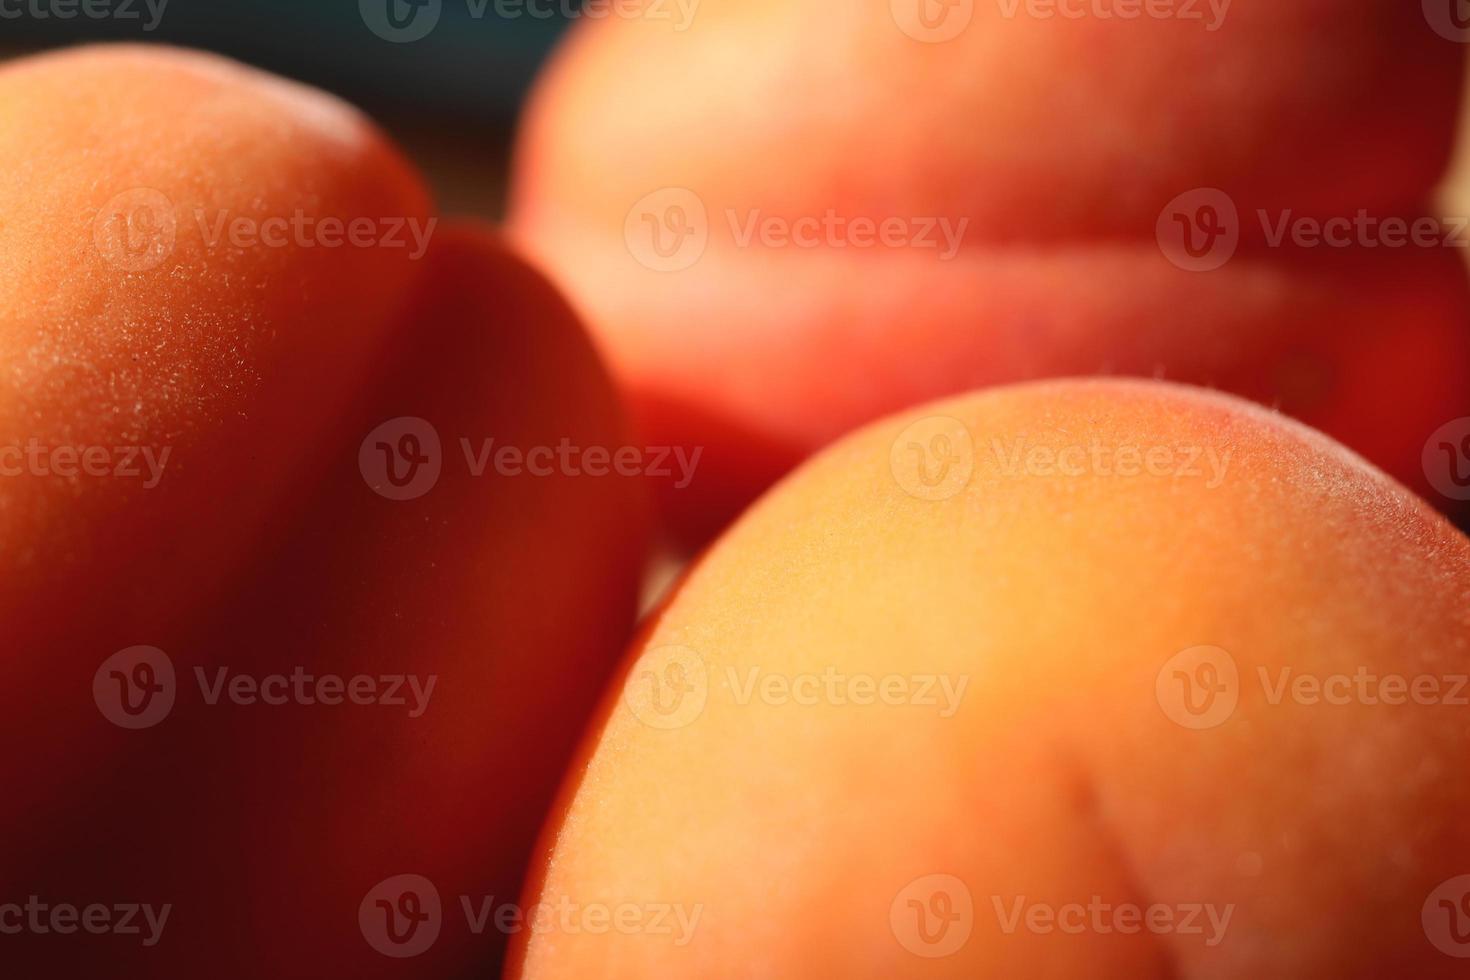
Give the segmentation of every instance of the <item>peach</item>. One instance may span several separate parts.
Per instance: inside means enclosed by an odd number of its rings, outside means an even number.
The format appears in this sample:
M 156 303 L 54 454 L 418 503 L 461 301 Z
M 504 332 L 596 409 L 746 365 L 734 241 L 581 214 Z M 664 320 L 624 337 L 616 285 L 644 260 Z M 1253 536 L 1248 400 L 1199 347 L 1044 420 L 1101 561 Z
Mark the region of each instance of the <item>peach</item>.
M 6 961 L 178 977 L 465 976 L 497 965 L 507 933 L 465 912 L 514 902 L 534 840 L 582 726 L 631 628 L 647 531 L 640 483 L 560 469 L 543 474 L 477 467 L 483 439 L 528 452 L 541 445 L 619 446 L 626 437 L 612 385 L 578 321 L 546 281 L 475 226 L 442 228 L 431 250 L 419 298 L 375 366 L 373 379 L 330 433 L 323 480 L 259 530 L 271 550 L 229 580 L 230 598 L 204 611 L 197 625 L 161 626 L 142 639 L 167 655 L 174 678 L 173 708 L 139 732 L 111 726 L 86 699 L 86 684 L 47 685 L 48 701 L 91 713 L 93 754 L 116 754 L 108 770 L 77 786 L 42 825 L 15 813 L 11 832 L 28 840 L 27 854 L 12 856 L 4 893 L 64 898 L 124 896 L 174 905 L 161 942 L 152 948 L 117 937 L 29 938 Z M 349 697 L 355 677 L 372 679 L 367 704 Z M 406 915 L 409 905 L 441 915 L 425 925 Z M 107 826 L 95 828 L 97 801 L 106 801 Z
M 223 558 L 250 543 L 250 520 L 293 491 L 314 439 L 359 382 L 410 293 L 418 268 L 407 226 L 429 227 L 429 198 L 420 178 L 378 131 L 354 110 L 326 95 L 210 55 L 158 47 L 87 47 L 12 62 L 0 69 L 0 150 L 11 163 L 0 176 L 0 277 L 8 284 L 0 301 L 0 445 L 51 450 L 40 465 L 10 453 L 0 527 L 12 569 L 0 591 L 6 621 L 33 614 L 52 630 L 59 607 L 37 600 L 39 585 L 55 582 L 74 594 L 77 572 L 89 569 L 116 594 L 118 615 L 152 613 L 204 585 Z M 153 453 L 154 470 L 137 478 L 98 478 L 53 453 L 117 447 L 132 450 L 131 468 L 147 471 L 143 448 Z M 377 237 L 368 246 L 345 241 L 345 226 L 364 220 L 375 227 L 398 226 L 407 248 Z
M 701 542 L 798 459 L 856 425 L 920 401 L 996 383 L 1079 374 L 1155 375 L 1231 389 L 1326 429 L 1406 482 L 1428 490 L 1418 459 L 1429 434 L 1470 407 L 1470 345 L 1465 278 L 1430 223 L 1414 247 L 1400 232 L 1420 211 L 1449 154 L 1463 48 L 1437 33 L 1418 4 L 1373 0 L 1348 19 L 1328 1 L 1147 5 L 1100 2 L 937 3 L 932 0 L 869 0 L 843 5 L 705 0 L 688 21 L 658 16 L 674 5 L 580 24 L 537 89 L 519 145 L 510 224 L 589 317 L 649 440 L 705 448 L 699 480 L 686 493 L 664 492 L 666 515 L 687 543 Z M 1313 224 L 1328 221 L 1331 246 Z
M 159 47 L 85 47 L 9 62 L 0 73 L 0 282 L 0 553 L 0 621 L 5 622 L 12 675 L 3 699 L 6 738 L 28 737 L 76 763 L 59 768 L 44 754 L 13 754 L 0 770 L 6 785 L 25 788 L 36 804 L 80 778 L 88 735 L 56 722 L 53 694 L 69 703 L 86 690 L 101 657 L 179 622 L 218 595 L 231 571 L 264 546 L 257 528 L 317 477 L 323 436 L 365 378 L 411 296 L 419 266 L 412 244 L 319 237 L 353 222 L 430 229 L 428 191 L 398 151 L 359 113 L 329 96 L 210 55 Z
M 1026 384 L 934 403 L 881 421 L 831 446 L 759 502 L 703 558 L 642 634 L 568 785 L 524 905 L 546 911 L 518 940 L 510 977 L 540 978 L 1117 976 L 1460 976 L 1470 904 L 1470 788 L 1455 774 L 1470 744 L 1464 723 L 1470 653 L 1470 542 L 1427 505 L 1348 450 L 1291 420 L 1234 397 L 1154 381 L 1086 380 Z

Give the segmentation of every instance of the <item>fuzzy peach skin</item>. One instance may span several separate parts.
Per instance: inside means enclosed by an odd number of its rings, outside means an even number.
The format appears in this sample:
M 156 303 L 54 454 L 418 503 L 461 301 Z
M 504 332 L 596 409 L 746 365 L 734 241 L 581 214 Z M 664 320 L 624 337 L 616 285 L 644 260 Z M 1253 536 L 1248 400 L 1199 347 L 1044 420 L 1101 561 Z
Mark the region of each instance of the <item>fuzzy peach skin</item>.
M 687 542 L 701 542 L 796 460 L 855 425 L 919 401 L 1006 381 L 1095 373 L 1159 376 L 1231 388 L 1325 429 L 1418 486 L 1417 460 L 1426 436 L 1470 404 L 1465 275 L 1437 249 L 1381 247 L 1271 247 L 1266 229 L 1292 219 L 1418 214 L 1449 153 L 1464 51 L 1432 30 L 1419 4 L 1371 0 L 1346 17 L 1332 0 L 1236 0 L 1217 22 L 1208 3 L 1167 5 L 1205 19 L 1044 15 L 1060 5 L 874 0 L 845 3 L 704 0 L 686 22 L 666 3 L 644 17 L 589 18 L 576 28 L 540 84 L 526 114 L 513 181 L 511 227 L 589 315 L 650 440 L 705 447 L 695 486 L 664 495 L 669 519 Z M 1155 239 L 1159 220 L 1182 193 L 1216 187 L 1234 202 L 1240 241 L 1236 256 L 1216 271 L 1189 271 L 1170 262 Z M 942 44 L 915 39 L 918 4 L 968 25 Z M 830 217 L 874 226 L 830 235 L 818 225 Z M 785 242 L 792 227 L 811 245 Z M 887 239 L 873 229 L 898 221 Z
M 149 480 L 141 453 L 131 459 L 144 478 L 55 475 L 7 454 L 0 522 L 7 567 L 0 590 L 0 610 L 8 624 L 37 617 L 48 630 L 84 575 L 116 596 L 116 614 L 146 619 L 200 586 L 251 538 L 251 520 L 294 491 L 298 466 L 320 430 L 356 385 L 408 297 L 419 268 L 411 247 L 359 246 L 313 237 L 328 222 L 429 222 L 429 197 L 420 177 L 367 119 L 331 96 L 211 55 L 157 46 L 97 46 L 20 59 L 0 68 L 0 282 L 0 447 L 147 448 L 161 461 L 162 480 Z M 262 238 L 268 219 L 299 221 L 306 231 Z
M 101 658 L 189 617 L 253 551 L 275 547 L 257 533 L 266 516 L 298 498 L 320 467 L 322 434 L 362 383 L 409 299 L 421 264 L 402 246 L 323 247 L 304 235 L 264 240 L 231 234 L 232 223 L 299 218 L 308 233 L 325 221 L 428 222 L 430 202 L 422 181 L 385 137 L 359 113 L 330 96 L 214 56 L 163 47 L 101 46 L 24 58 L 0 69 L 0 380 L 0 620 L 6 624 L 9 682 L 0 696 L 0 739 L 47 749 L 7 754 L 0 779 L 37 805 L 84 776 L 89 734 L 59 721 L 54 707 L 85 692 Z
M 1470 541 L 1405 489 L 1321 434 L 1237 398 L 1159 382 L 1102 380 L 1027 384 L 943 401 L 888 418 L 836 443 L 775 488 L 709 551 L 642 636 L 569 784 L 526 907 L 544 909 L 538 929 L 520 934 L 512 978 L 959 977 L 1342 977 L 1463 975 L 1447 914 L 1460 915 L 1470 875 L 1464 676 L 1470 669 Z
M 461 896 L 476 910 L 513 903 L 534 841 L 572 750 L 631 630 L 649 520 L 641 483 L 629 477 L 473 471 L 460 440 L 481 447 L 620 446 L 628 442 L 615 392 L 581 325 L 547 282 L 476 226 L 442 228 L 430 252 L 421 295 L 332 439 L 326 478 L 301 504 L 259 529 L 273 552 L 230 580 L 230 599 L 209 609 L 202 625 L 139 638 L 167 652 L 178 678 L 174 710 L 153 728 L 126 732 L 102 720 L 82 685 L 54 711 L 92 717 L 93 754 L 118 753 L 116 761 L 47 814 L 14 814 L 11 835 L 28 847 L 7 857 L 4 893 L 72 900 L 113 897 L 174 905 L 161 941 L 151 948 L 119 936 L 5 936 L 6 961 L 93 976 L 459 978 L 497 972 L 508 933 L 465 916 Z M 417 677 L 398 686 L 399 704 L 235 703 L 227 693 L 210 705 L 204 687 L 301 670 L 315 677 Z M 360 451 L 375 461 L 379 442 L 398 447 L 401 431 L 380 426 L 398 418 L 424 419 L 440 438 L 438 479 L 404 500 L 376 493 L 393 487 L 365 477 Z M 403 918 L 388 922 L 377 898 L 396 908 L 402 890 L 374 892 L 382 882 L 410 873 L 434 883 L 443 909 L 437 939 L 402 959 L 368 939 L 413 934 Z

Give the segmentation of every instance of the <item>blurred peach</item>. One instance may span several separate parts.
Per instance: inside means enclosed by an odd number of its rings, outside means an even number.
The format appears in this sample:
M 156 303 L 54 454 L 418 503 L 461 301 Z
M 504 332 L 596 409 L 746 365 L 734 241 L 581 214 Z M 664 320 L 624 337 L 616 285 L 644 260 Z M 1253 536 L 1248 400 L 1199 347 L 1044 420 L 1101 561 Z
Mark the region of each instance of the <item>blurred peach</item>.
M 1139 5 L 940 4 L 925 0 L 868 0 L 844 5 L 706 0 L 685 20 L 669 4 L 579 25 L 534 94 L 520 142 L 510 224 L 590 318 L 649 440 L 704 448 L 700 477 L 689 490 L 663 489 L 666 516 L 687 543 L 700 543 L 805 454 L 860 423 L 925 399 L 1008 381 L 1094 373 L 1169 377 L 1228 389 L 1281 408 L 1357 448 L 1401 479 L 1427 491 L 1418 456 L 1431 431 L 1470 409 L 1470 296 L 1449 249 L 1403 245 L 1381 222 L 1417 220 L 1449 154 L 1463 55 L 1413 4 L 1374 0 L 1348 16 L 1327 0 L 1220 5 Z M 1308 245 L 1312 222 L 1357 221 L 1360 209 L 1373 226 L 1334 235 L 1340 246 Z

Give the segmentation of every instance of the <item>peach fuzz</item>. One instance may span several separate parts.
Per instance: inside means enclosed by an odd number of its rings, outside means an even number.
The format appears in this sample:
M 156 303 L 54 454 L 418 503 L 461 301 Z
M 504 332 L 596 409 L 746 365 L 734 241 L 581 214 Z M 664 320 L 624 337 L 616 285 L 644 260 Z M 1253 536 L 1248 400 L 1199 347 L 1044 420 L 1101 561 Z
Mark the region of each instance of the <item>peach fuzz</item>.
M 1470 670 L 1470 542 L 1422 502 L 1351 452 L 1295 422 L 1236 398 L 1158 382 L 1099 380 L 1026 384 L 934 403 L 878 422 L 826 449 L 767 495 L 713 546 L 639 638 L 571 777 L 525 904 L 580 910 L 519 939 L 509 976 L 522 980 L 594 975 L 605 978 L 1099 976 L 1459 976 L 1462 951 L 1449 927 L 1470 875 L 1469 787 L 1456 774 L 1467 750 L 1463 678 Z M 626 909 L 624 928 L 588 929 L 591 908 Z
M 96 738 L 112 730 L 90 699 L 93 673 L 110 653 L 146 641 L 193 618 L 255 552 L 274 547 L 257 532 L 270 515 L 298 502 L 320 473 L 321 439 L 362 383 L 411 296 L 419 270 L 403 248 L 247 247 L 205 235 L 217 219 L 305 216 L 315 220 L 393 217 L 427 222 L 431 202 L 422 181 L 385 137 L 355 110 L 324 94 L 209 55 L 161 47 L 98 46 L 18 59 L 0 70 L 0 244 L 0 556 L 0 620 L 5 623 L 8 682 L 0 699 L 0 741 L 26 749 L 6 754 L 0 781 L 27 804 L 3 821 L 14 836 L 16 820 L 44 822 L 111 759 Z
M 649 528 L 642 485 L 624 476 L 474 474 L 459 440 L 514 445 L 623 445 L 627 440 L 618 398 L 581 325 L 547 282 L 477 225 L 442 227 L 430 251 L 420 292 L 364 387 L 329 434 L 325 477 L 296 504 L 256 530 L 272 547 L 228 582 L 229 599 L 204 610 L 197 625 L 163 629 L 147 639 L 171 656 L 178 690 L 173 711 L 153 728 L 127 732 L 106 724 L 82 692 L 80 708 L 94 717 L 92 754 L 116 757 L 41 822 L 17 812 L 8 833 L 29 842 L 5 876 L 5 893 L 157 897 L 176 906 L 165 941 L 152 948 L 90 936 L 65 945 L 17 938 L 6 962 L 179 977 L 457 977 L 497 969 L 507 938 L 491 921 L 472 931 L 459 900 L 513 902 L 535 839 L 579 734 L 630 633 Z M 397 691 L 404 704 L 241 704 L 226 692 L 210 705 L 202 686 L 284 674 L 302 668 L 314 677 L 416 676 L 421 702 L 407 681 Z M 368 897 L 385 882 L 409 873 L 436 886 L 444 919 L 430 946 L 402 959 L 384 937 L 411 924 L 386 920 Z M 427 421 L 440 439 L 438 479 L 400 488 L 368 479 L 379 441 L 397 447 L 404 417 Z M 96 798 L 109 801 L 108 827 L 94 833 Z
M 0 152 L 10 163 L 0 173 L 0 420 L 0 532 L 6 573 L 0 577 L 0 617 L 6 624 L 14 674 L 3 700 L 5 737 L 51 750 L 11 756 L 0 775 L 40 807 L 81 778 L 89 727 L 103 720 L 84 702 L 75 714 L 54 707 L 76 701 L 103 657 L 181 623 L 216 596 L 231 572 L 265 547 L 256 530 L 282 506 L 295 505 L 320 472 L 321 438 L 366 376 L 411 295 L 420 267 L 404 248 L 268 246 L 212 237 L 219 220 L 396 218 L 427 223 L 430 199 L 419 176 L 380 132 L 355 110 L 327 95 L 211 55 L 157 46 L 84 46 L 0 65 Z M 52 765 L 51 752 L 75 760 L 72 768 Z
M 133 447 L 132 467 L 143 471 L 145 446 L 159 463 L 158 481 L 90 475 L 65 458 L 41 468 L 25 461 L 4 480 L 0 528 L 9 567 L 0 594 L 0 613 L 24 634 L 51 634 L 81 593 L 108 606 L 115 623 L 143 622 L 208 587 L 212 574 L 249 549 L 251 523 L 297 491 L 319 431 L 342 407 L 409 297 L 419 266 L 406 247 L 323 247 L 314 236 L 326 222 L 429 221 L 430 198 L 420 177 L 378 130 L 354 109 L 320 92 L 214 56 L 162 46 L 77 47 L 0 66 L 0 151 L 10 163 L 0 175 L 0 363 L 0 445 L 68 452 Z M 299 220 L 309 230 L 265 243 L 230 231 L 237 221 L 259 230 L 267 219 Z
M 1231 389 L 1324 428 L 1403 480 L 1427 490 L 1417 459 L 1431 431 L 1470 408 L 1470 310 L 1462 271 L 1423 248 L 1270 246 L 1267 231 L 1282 219 L 1417 216 L 1449 155 L 1464 49 L 1435 33 L 1418 5 L 1374 0 L 1349 18 L 1324 0 L 1232 4 L 1217 29 L 1181 18 L 1041 17 L 1022 0 L 1011 18 L 998 3 L 930 5 L 968 18 L 965 28 L 941 44 L 906 34 L 916 2 L 876 0 L 844 5 L 706 0 L 687 26 L 651 16 L 580 23 L 543 79 L 526 114 L 513 185 L 510 227 L 588 315 L 650 441 L 705 447 L 700 477 L 689 491 L 664 493 L 667 516 L 685 543 L 700 544 L 794 462 L 855 426 L 921 401 L 991 384 L 1088 373 L 1154 376 Z M 1174 266 L 1154 237 L 1175 199 L 1203 187 L 1223 190 L 1236 209 L 1240 241 L 1234 258 L 1213 272 Z M 871 233 L 816 231 L 814 248 L 787 243 L 779 235 L 828 217 L 903 224 L 896 246 Z M 775 223 L 775 245 L 759 228 Z

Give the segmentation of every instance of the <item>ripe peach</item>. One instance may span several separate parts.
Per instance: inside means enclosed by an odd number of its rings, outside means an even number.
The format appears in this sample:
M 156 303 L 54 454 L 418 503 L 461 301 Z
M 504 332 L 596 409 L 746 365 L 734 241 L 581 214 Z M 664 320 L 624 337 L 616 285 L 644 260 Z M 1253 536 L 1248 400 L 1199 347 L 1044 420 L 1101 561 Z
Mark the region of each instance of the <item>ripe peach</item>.
M 92 754 L 111 758 L 110 768 L 75 786 L 41 826 L 17 812 L 11 832 L 29 842 L 5 876 L 5 894 L 134 898 L 174 905 L 163 940 L 151 949 L 116 937 L 30 938 L 6 960 L 142 971 L 152 976 L 295 977 L 458 977 L 496 965 L 507 935 L 462 910 L 514 901 L 538 829 L 583 724 L 631 628 L 647 528 L 639 482 L 558 470 L 541 476 L 472 468 L 485 438 L 526 451 L 569 439 L 578 446 L 619 446 L 626 437 L 612 385 L 578 321 L 545 280 L 475 227 L 442 228 L 430 252 L 418 300 L 375 367 L 375 378 L 329 435 L 325 479 L 258 530 L 270 550 L 229 580 L 229 597 L 187 624 L 141 637 L 168 655 L 175 678 L 174 708 L 150 728 L 129 732 L 106 723 L 76 677 L 48 685 L 40 693 L 72 722 L 90 712 Z M 380 693 L 404 702 L 360 704 L 306 681 L 309 704 L 287 683 L 300 670 L 312 678 L 409 678 Z M 419 927 L 399 911 L 434 908 L 426 889 L 407 895 L 404 874 L 434 884 L 441 918 Z M 107 827 L 95 829 L 98 800 L 106 800 Z
M 213 56 L 161 47 L 101 46 L 20 59 L 0 69 L 0 279 L 0 554 L 0 613 L 14 657 L 3 703 L 7 737 L 25 732 L 52 752 L 11 754 L 0 776 L 38 803 L 80 778 L 88 735 L 56 721 L 52 692 L 69 702 L 87 688 L 102 652 L 127 648 L 206 604 L 251 552 L 264 547 L 257 528 L 316 477 L 323 434 L 364 380 L 412 293 L 419 266 L 411 249 L 384 242 L 330 247 L 315 236 L 325 228 L 365 221 L 430 227 L 428 191 L 396 149 L 359 113 L 329 96 Z M 51 753 L 75 762 L 57 767 Z
M 58 605 L 38 601 L 37 584 L 62 583 L 73 602 L 79 572 L 88 571 L 117 615 L 151 615 L 207 583 L 226 556 L 250 544 L 252 520 L 294 491 L 313 440 L 360 380 L 409 294 L 418 265 L 406 226 L 428 227 L 429 198 L 420 178 L 378 131 L 353 109 L 321 93 L 209 55 L 153 46 L 103 46 L 22 59 L 0 68 L 0 150 L 11 163 L 0 172 L 0 361 L 0 443 L 7 447 L 150 449 L 162 478 L 145 493 L 142 479 L 100 479 L 62 460 L 59 475 L 8 455 L 0 531 L 12 572 L 0 587 L 0 611 L 55 629 Z M 362 222 L 400 225 L 408 248 L 375 238 L 368 246 L 345 240 L 346 227 Z
M 830 447 L 761 501 L 707 553 L 642 636 L 546 832 L 546 859 L 525 903 L 548 910 L 518 942 L 511 977 L 542 978 L 1115 976 L 1460 976 L 1470 884 L 1469 786 L 1456 774 L 1470 744 L 1464 722 L 1470 644 L 1470 542 L 1417 498 L 1339 445 L 1292 421 L 1233 397 L 1151 381 L 1042 382 L 958 398 L 890 417 Z
M 513 183 L 512 227 L 590 318 L 650 441 L 705 447 L 696 485 L 665 496 L 668 515 L 687 541 L 701 541 L 801 457 L 857 424 L 930 398 L 1008 381 L 1097 373 L 1170 377 L 1235 390 L 1323 428 L 1408 482 L 1424 486 L 1418 459 L 1428 434 L 1470 405 L 1470 306 L 1463 272 L 1444 249 L 1387 245 L 1381 218 L 1416 215 L 1448 158 L 1463 48 L 1435 33 L 1418 4 L 1373 0 L 1349 18 L 1325 0 L 1230 5 L 1216 24 L 1208 4 L 1162 4 L 1206 18 L 1143 16 L 1141 4 L 934 3 L 930 0 L 869 0 L 843 5 L 705 0 L 687 25 L 654 17 L 589 20 L 574 31 L 529 107 Z M 1374 227 L 1337 232 L 1338 247 L 1300 243 L 1301 221 L 1355 220 L 1363 208 Z M 1224 265 L 1205 269 L 1180 249 L 1186 231 Z

